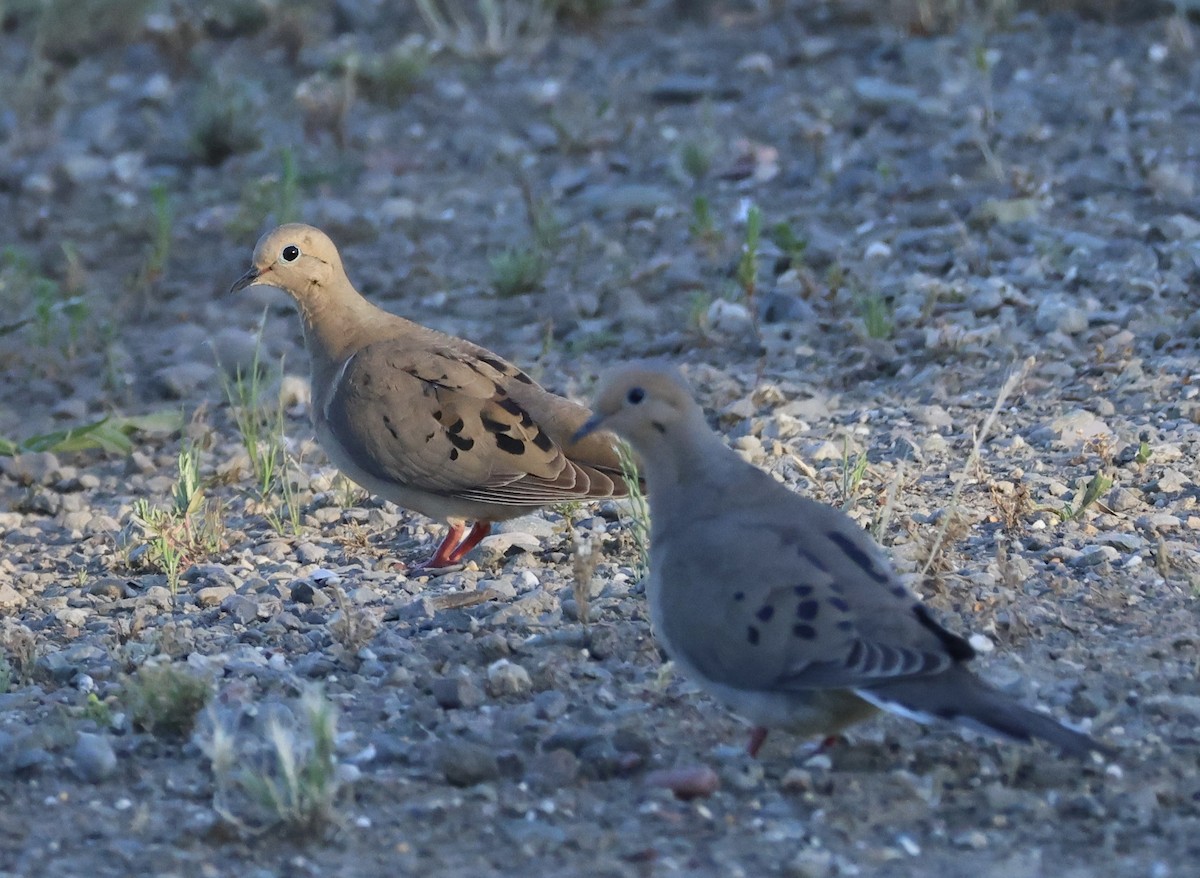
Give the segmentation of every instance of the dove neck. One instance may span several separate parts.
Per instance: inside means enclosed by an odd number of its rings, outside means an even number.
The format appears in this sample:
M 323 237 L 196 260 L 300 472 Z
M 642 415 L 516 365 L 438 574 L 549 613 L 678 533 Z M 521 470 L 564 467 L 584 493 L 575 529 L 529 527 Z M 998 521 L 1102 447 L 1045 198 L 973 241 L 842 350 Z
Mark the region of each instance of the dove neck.
M 392 315 L 388 315 L 358 295 L 342 296 L 329 295 L 326 291 L 318 290 L 317 295 L 305 297 L 299 300 L 305 344 L 310 356 L 311 380 L 314 388 L 330 387 L 348 358 L 377 337 L 389 321 L 400 319 Z
M 656 437 L 648 447 L 639 450 L 646 464 L 646 473 L 649 501 L 653 510 L 655 502 L 683 504 L 685 512 L 695 499 L 696 492 L 716 488 L 736 482 L 737 470 L 744 466 L 740 457 L 727 446 L 704 422 L 703 415 L 698 412 L 693 423 L 680 424 L 674 430 Z

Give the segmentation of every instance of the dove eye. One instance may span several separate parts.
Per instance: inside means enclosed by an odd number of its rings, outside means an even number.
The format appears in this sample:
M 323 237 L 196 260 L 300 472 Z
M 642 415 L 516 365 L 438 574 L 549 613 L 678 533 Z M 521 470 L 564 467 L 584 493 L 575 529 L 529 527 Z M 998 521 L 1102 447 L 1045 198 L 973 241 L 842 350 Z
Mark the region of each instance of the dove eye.
M 645 397 L 645 391 L 639 387 L 634 387 L 628 391 L 627 399 L 630 404 L 636 405 L 643 401 Z
M 284 262 L 294 262 L 300 255 L 300 251 L 298 247 L 294 245 L 286 245 L 281 252 L 281 257 Z

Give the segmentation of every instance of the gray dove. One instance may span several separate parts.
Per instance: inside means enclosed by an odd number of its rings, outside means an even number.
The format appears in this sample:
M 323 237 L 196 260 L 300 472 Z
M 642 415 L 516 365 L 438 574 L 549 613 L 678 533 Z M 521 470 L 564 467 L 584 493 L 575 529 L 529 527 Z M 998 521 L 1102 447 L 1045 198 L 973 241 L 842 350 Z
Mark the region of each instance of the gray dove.
M 755 756 L 769 728 L 780 727 L 805 735 L 832 736 L 882 709 L 920 721 L 947 720 L 1020 743 L 1039 737 L 1073 756 L 1111 752 L 1087 735 L 1025 707 L 981 681 L 965 665 L 975 654 L 967 640 L 943 628 L 898 578 L 872 538 L 840 510 L 798 495 L 730 450 L 709 427 L 678 371 L 654 365 L 622 368 L 603 381 L 595 396 L 594 413 L 575 438 L 606 428 L 629 442 L 641 459 L 649 497 L 651 529 L 647 590 L 651 621 L 665 649 L 680 670 L 717 699 L 756 725 L 748 750 Z

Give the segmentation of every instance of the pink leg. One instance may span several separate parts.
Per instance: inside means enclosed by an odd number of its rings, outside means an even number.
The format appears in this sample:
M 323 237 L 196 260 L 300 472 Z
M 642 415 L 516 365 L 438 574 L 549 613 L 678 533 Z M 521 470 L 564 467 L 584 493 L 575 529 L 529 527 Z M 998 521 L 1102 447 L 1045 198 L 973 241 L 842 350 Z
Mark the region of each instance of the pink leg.
M 747 753 L 753 758 L 757 758 L 758 754 L 768 735 L 768 731 L 765 727 L 757 726 L 752 729 L 747 746 Z
M 753 758 L 757 758 L 758 754 L 768 735 L 768 731 L 765 727 L 757 726 L 752 729 L 747 746 L 747 753 Z M 838 735 L 831 735 L 826 737 L 818 743 L 814 743 L 810 752 L 805 753 L 805 758 L 826 752 L 834 747 L 843 739 Z
M 416 566 L 413 570 L 439 569 L 450 566 L 454 563 L 453 556 L 465 529 L 465 524 L 451 524 L 447 534 L 434 553 L 430 558 Z
M 450 554 L 450 563 L 455 564 L 459 562 L 484 538 L 490 533 L 491 522 L 480 521 L 475 523 L 468 534 Z
M 800 761 L 805 761 L 815 756 L 826 753 L 831 750 L 844 740 L 840 735 L 829 735 L 819 741 L 813 741 L 805 745 L 801 752 Z
M 485 537 L 490 533 L 491 524 L 487 522 L 476 522 L 464 538 L 465 524 L 451 524 L 447 534 L 433 555 L 426 561 L 416 566 L 413 570 L 433 570 L 446 568 L 457 564 Z

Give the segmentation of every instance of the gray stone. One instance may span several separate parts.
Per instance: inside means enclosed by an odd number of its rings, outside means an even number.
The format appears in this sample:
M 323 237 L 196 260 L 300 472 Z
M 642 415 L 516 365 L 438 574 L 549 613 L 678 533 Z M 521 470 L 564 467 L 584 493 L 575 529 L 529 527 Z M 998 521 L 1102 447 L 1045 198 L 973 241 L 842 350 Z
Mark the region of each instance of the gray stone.
M 741 303 L 720 298 L 713 300 L 706 313 L 706 317 L 708 324 L 713 331 L 732 338 L 742 337 L 752 333 L 754 328 L 753 317 L 748 307 Z
M 0 609 L 7 610 L 19 609 L 27 603 L 27 598 L 7 582 L 0 582 Z
M 1034 325 L 1041 332 L 1060 332 L 1066 335 L 1074 335 L 1084 331 L 1088 325 L 1087 313 L 1063 297 L 1046 294 L 1040 299 L 1034 317 Z
M 499 659 L 488 667 L 486 672 L 488 693 L 493 697 L 500 698 L 504 697 L 524 695 L 532 690 L 532 680 L 527 670 L 523 667 L 506 659 Z
M 549 793 L 569 786 L 577 781 L 580 771 L 580 760 L 575 754 L 565 749 L 556 749 L 534 755 L 525 769 L 524 780 L 532 790 L 542 793 Z
M 569 706 L 568 700 L 564 694 L 556 690 L 547 690 L 538 693 L 534 696 L 533 703 L 536 714 L 540 719 L 549 720 L 557 719 L 565 714 Z
M 492 534 L 481 541 L 479 548 L 488 559 L 498 559 L 520 553 L 535 553 L 541 550 L 541 541 L 535 536 L 528 533 L 511 532 Z
M 462 739 L 452 739 L 442 742 L 438 749 L 437 761 L 447 782 L 454 786 L 465 787 L 499 779 L 500 769 L 496 754 L 491 748 Z
M 117 757 L 107 736 L 81 731 L 71 752 L 71 767 L 73 772 L 79 779 L 89 783 L 99 783 L 109 778 L 115 773 L 117 765 Z
M 666 103 L 691 103 L 708 96 L 715 96 L 719 94 L 724 97 L 736 96 L 736 92 L 723 85 L 716 75 L 673 74 L 662 78 L 650 89 L 650 96 L 656 100 Z
M 259 612 L 259 605 L 257 601 L 245 595 L 233 594 L 221 601 L 220 606 L 223 612 L 227 613 L 240 623 L 248 625 L 257 620 Z
M 227 586 L 233 588 L 237 586 L 237 580 L 224 566 L 217 564 L 197 564 L 187 569 L 183 575 L 184 581 L 191 583 L 198 583 L 204 586 Z
M 862 104 L 871 109 L 884 112 L 894 106 L 905 106 L 914 107 L 920 102 L 920 93 L 912 87 L 897 84 L 887 79 L 875 77 L 858 77 L 853 84 L 853 92 Z
M 321 562 L 327 556 L 327 551 L 323 548 L 312 543 L 305 542 L 299 544 L 295 547 L 294 554 L 296 560 L 303 564 L 312 564 Z
M 249 375 L 258 356 L 259 346 L 257 335 L 236 326 L 227 326 L 219 329 L 214 333 L 209 341 L 214 359 L 229 376 Z
M 232 586 L 224 585 L 202 587 L 195 594 L 197 602 L 201 607 L 210 608 L 220 606 L 226 599 L 235 595 L 236 591 Z
M 1145 700 L 1145 708 L 1167 718 L 1187 720 L 1193 723 L 1200 720 L 1200 695 L 1172 694 L 1152 695 Z
M 20 454 L 0 458 L 0 472 L 21 485 L 48 485 L 58 480 L 61 468 L 56 456 L 49 452 L 25 452 Z
M 1096 536 L 1096 542 L 1103 545 L 1110 546 L 1120 552 L 1129 553 L 1138 551 L 1144 547 L 1145 541 L 1142 537 L 1131 533 L 1108 532 Z
M 437 678 L 432 681 L 430 688 L 433 696 L 438 705 L 445 709 L 473 708 L 484 702 L 486 696 L 480 687 L 468 676 L 461 674 Z
M 1106 545 L 1092 545 L 1083 549 L 1073 558 L 1069 562 L 1073 567 L 1084 568 L 1099 565 L 1108 562 L 1115 561 L 1119 556 L 1117 549 Z
M 1184 491 L 1192 485 L 1192 481 L 1180 471 L 1172 467 L 1167 467 L 1162 474 L 1149 488 L 1150 492 L 1167 493 L 1178 493 Z
M 1028 437 L 1031 443 L 1043 445 L 1058 441 L 1068 448 L 1078 448 L 1091 441 L 1107 436 L 1111 436 L 1112 432 L 1106 423 L 1094 414 L 1082 409 L 1076 409 L 1034 428 Z
M 53 612 L 53 616 L 62 625 L 78 628 L 82 627 L 86 622 L 91 614 L 85 609 L 73 607 L 66 607 Z
M 529 537 L 541 540 L 553 537 L 555 533 L 555 525 L 540 514 L 527 515 L 497 523 L 493 536 L 486 538 L 483 543 L 497 535 L 515 535 L 523 539 Z
M 1146 514 L 1138 517 L 1135 522 L 1137 527 L 1145 530 L 1172 529 L 1180 527 L 1183 521 L 1177 516 L 1170 513 L 1160 512 Z
M 68 156 L 63 162 L 62 166 L 65 176 L 75 185 L 99 183 L 107 177 L 109 172 L 109 162 L 102 157 L 88 154 Z
M 1127 512 L 1137 508 L 1143 504 L 1141 493 L 1133 489 L 1119 487 L 1112 490 L 1105 499 L 1105 505 L 1114 512 Z
M 148 588 L 138 599 L 139 604 L 148 606 L 163 610 L 170 610 L 176 601 L 169 588 L 159 585 L 155 585 Z
M 674 203 L 673 194 L 666 188 L 649 184 L 639 184 L 634 183 L 617 186 L 594 186 L 584 191 L 578 198 L 585 205 L 597 212 L 622 216 L 651 215 L 660 207 Z
M 189 362 L 176 364 L 160 368 L 155 374 L 165 395 L 169 398 L 181 399 L 213 386 L 216 382 L 216 368 L 203 362 Z
M 103 514 L 92 514 L 89 520 L 83 529 L 86 536 L 92 536 L 111 533 L 117 533 L 120 529 L 120 523 L 113 517 Z

